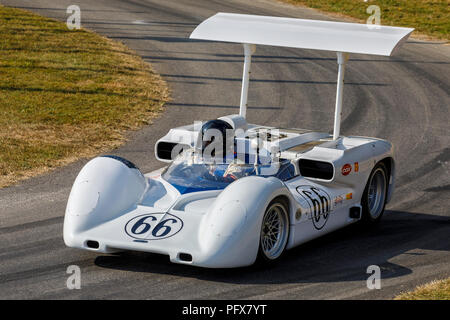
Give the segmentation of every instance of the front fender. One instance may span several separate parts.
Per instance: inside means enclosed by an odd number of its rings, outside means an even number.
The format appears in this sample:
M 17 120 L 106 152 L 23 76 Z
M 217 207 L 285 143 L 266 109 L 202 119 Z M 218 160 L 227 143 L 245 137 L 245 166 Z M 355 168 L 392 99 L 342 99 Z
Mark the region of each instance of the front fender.
M 290 198 L 289 191 L 279 179 L 272 177 L 266 178 L 255 176 L 240 179 L 230 185 L 222 192 L 204 217 L 201 223 L 198 236 L 203 258 L 201 264 L 208 267 L 234 267 L 250 265 L 254 263 L 258 253 L 260 232 L 263 215 L 270 201 L 281 194 Z
M 106 157 L 98 157 L 88 162 L 80 172 L 75 181 L 69 197 L 64 220 L 64 240 L 67 246 L 75 246 L 80 244 L 74 243 L 74 237 L 76 233 L 80 233 L 119 216 L 137 204 L 142 196 L 146 188 L 146 182 L 145 178 L 137 168 L 131 163 L 122 158 L 105 156 Z

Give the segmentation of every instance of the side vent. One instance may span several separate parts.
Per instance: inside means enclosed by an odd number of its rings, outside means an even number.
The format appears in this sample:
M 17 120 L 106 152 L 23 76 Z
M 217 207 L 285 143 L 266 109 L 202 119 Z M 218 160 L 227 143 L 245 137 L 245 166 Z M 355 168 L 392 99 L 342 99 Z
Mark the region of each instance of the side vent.
M 99 247 L 99 242 L 97 241 L 92 240 L 88 240 L 86 243 L 86 246 L 89 248 L 94 249 L 98 249 Z
M 325 180 L 332 180 L 334 175 L 334 169 L 332 164 L 328 162 L 320 161 L 305 159 L 300 159 L 299 164 L 300 174 L 304 177 L 320 179 Z
M 353 219 L 360 219 L 361 217 L 361 208 L 359 207 L 351 207 L 349 210 L 349 217 Z
M 157 157 L 164 160 L 172 160 L 172 150 L 178 145 L 177 143 L 161 141 L 157 143 L 156 150 Z M 189 146 L 187 145 L 181 145 L 180 152 L 185 149 L 189 148 Z
M 187 253 L 179 253 L 179 258 L 181 261 L 188 262 L 192 262 L 192 255 Z

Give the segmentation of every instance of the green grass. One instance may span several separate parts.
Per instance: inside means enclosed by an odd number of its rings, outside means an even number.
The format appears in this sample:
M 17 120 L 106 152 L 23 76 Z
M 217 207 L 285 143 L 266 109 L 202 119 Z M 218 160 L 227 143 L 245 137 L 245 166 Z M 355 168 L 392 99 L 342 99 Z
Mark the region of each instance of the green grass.
M 426 35 L 433 38 L 448 40 L 450 32 L 450 5 L 449 0 L 370 0 L 366 2 L 362 0 L 282 0 L 294 4 L 299 4 L 325 11 L 345 15 L 356 19 L 364 23 L 370 15 L 365 11 L 369 5 L 379 5 L 381 12 L 381 24 L 386 25 L 408 27 L 414 27 L 416 30 L 414 34 Z
M 124 132 L 151 122 L 152 118 L 160 112 L 168 97 L 168 90 L 164 81 L 140 58 L 123 45 L 86 30 L 69 30 L 66 24 L 22 10 L 0 6 L 0 188 L 23 178 L 44 172 L 51 168 L 118 146 L 124 139 Z
M 394 298 L 397 300 L 450 300 L 450 278 L 434 281 L 425 285 L 419 286 L 414 290 L 410 292 L 403 293 Z

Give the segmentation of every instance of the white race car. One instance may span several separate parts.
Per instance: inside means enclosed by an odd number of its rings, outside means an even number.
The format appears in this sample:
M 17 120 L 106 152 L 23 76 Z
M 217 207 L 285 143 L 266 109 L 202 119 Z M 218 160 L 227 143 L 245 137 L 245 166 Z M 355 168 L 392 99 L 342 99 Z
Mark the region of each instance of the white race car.
M 76 178 L 68 201 L 64 223 L 64 240 L 67 246 L 97 252 L 108 253 L 127 250 L 151 252 L 168 255 L 172 262 L 212 268 L 240 267 L 253 264 L 256 260 L 271 261 L 279 259 L 284 251 L 330 232 L 358 221 L 375 222 L 380 219 L 393 191 L 395 167 L 392 146 L 388 141 L 365 137 L 344 137 L 339 135 L 340 128 L 344 70 L 349 53 L 370 54 L 390 56 L 400 43 L 406 40 L 414 29 L 358 24 L 222 13 L 218 13 L 201 23 L 189 37 L 196 39 L 242 43 L 245 55 L 240 108 L 240 114 L 226 116 L 198 125 L 194 124 L 172 129 L 155 144 L 155 156 L 169 166 L 144 175 L 130 161 L 114 156 L 100 156 L 88 162 Z M 332 134 L 299 129 L 287 129 L 249 124 L 246 120 L 247 98 L 251 60 L 257 44 L 333 51 L 337 52 L 338 74 L 334 130 Z M 221 163 L 203 161 L 201 152 L 209 141 L 204 133 L 205 128 L 232 131 L 233 149 L 238 145 L 245 146 L 238 154 L 243 156 L 240 162 L 236 158 L 236 149 L 224 150 L 222 156 L 228 160 Z

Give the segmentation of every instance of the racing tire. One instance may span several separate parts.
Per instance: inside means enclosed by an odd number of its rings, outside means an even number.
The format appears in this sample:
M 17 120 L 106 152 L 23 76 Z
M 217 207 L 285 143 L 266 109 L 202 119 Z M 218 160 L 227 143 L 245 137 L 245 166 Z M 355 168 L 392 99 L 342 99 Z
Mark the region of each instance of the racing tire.
M 274 262 L 280 260 L 285 250 L 289 237 L 289 207 L 288 202 L 283 198 L 276 198 L 270 202 L 265 211 L 262 221 L 259 242 L 259 247 L 257 260 L 257 264 L 261 264 L 266 265 Z
M 362 216 L 361 221 L 365 224 L 374 224 L 380 221 L 385 209 L 387 195 L 388 183 L 388 171 L 384 163 L 380 162 L 375 166 L 370 175 L 362 197 L 361 203 L 362 207 Z

